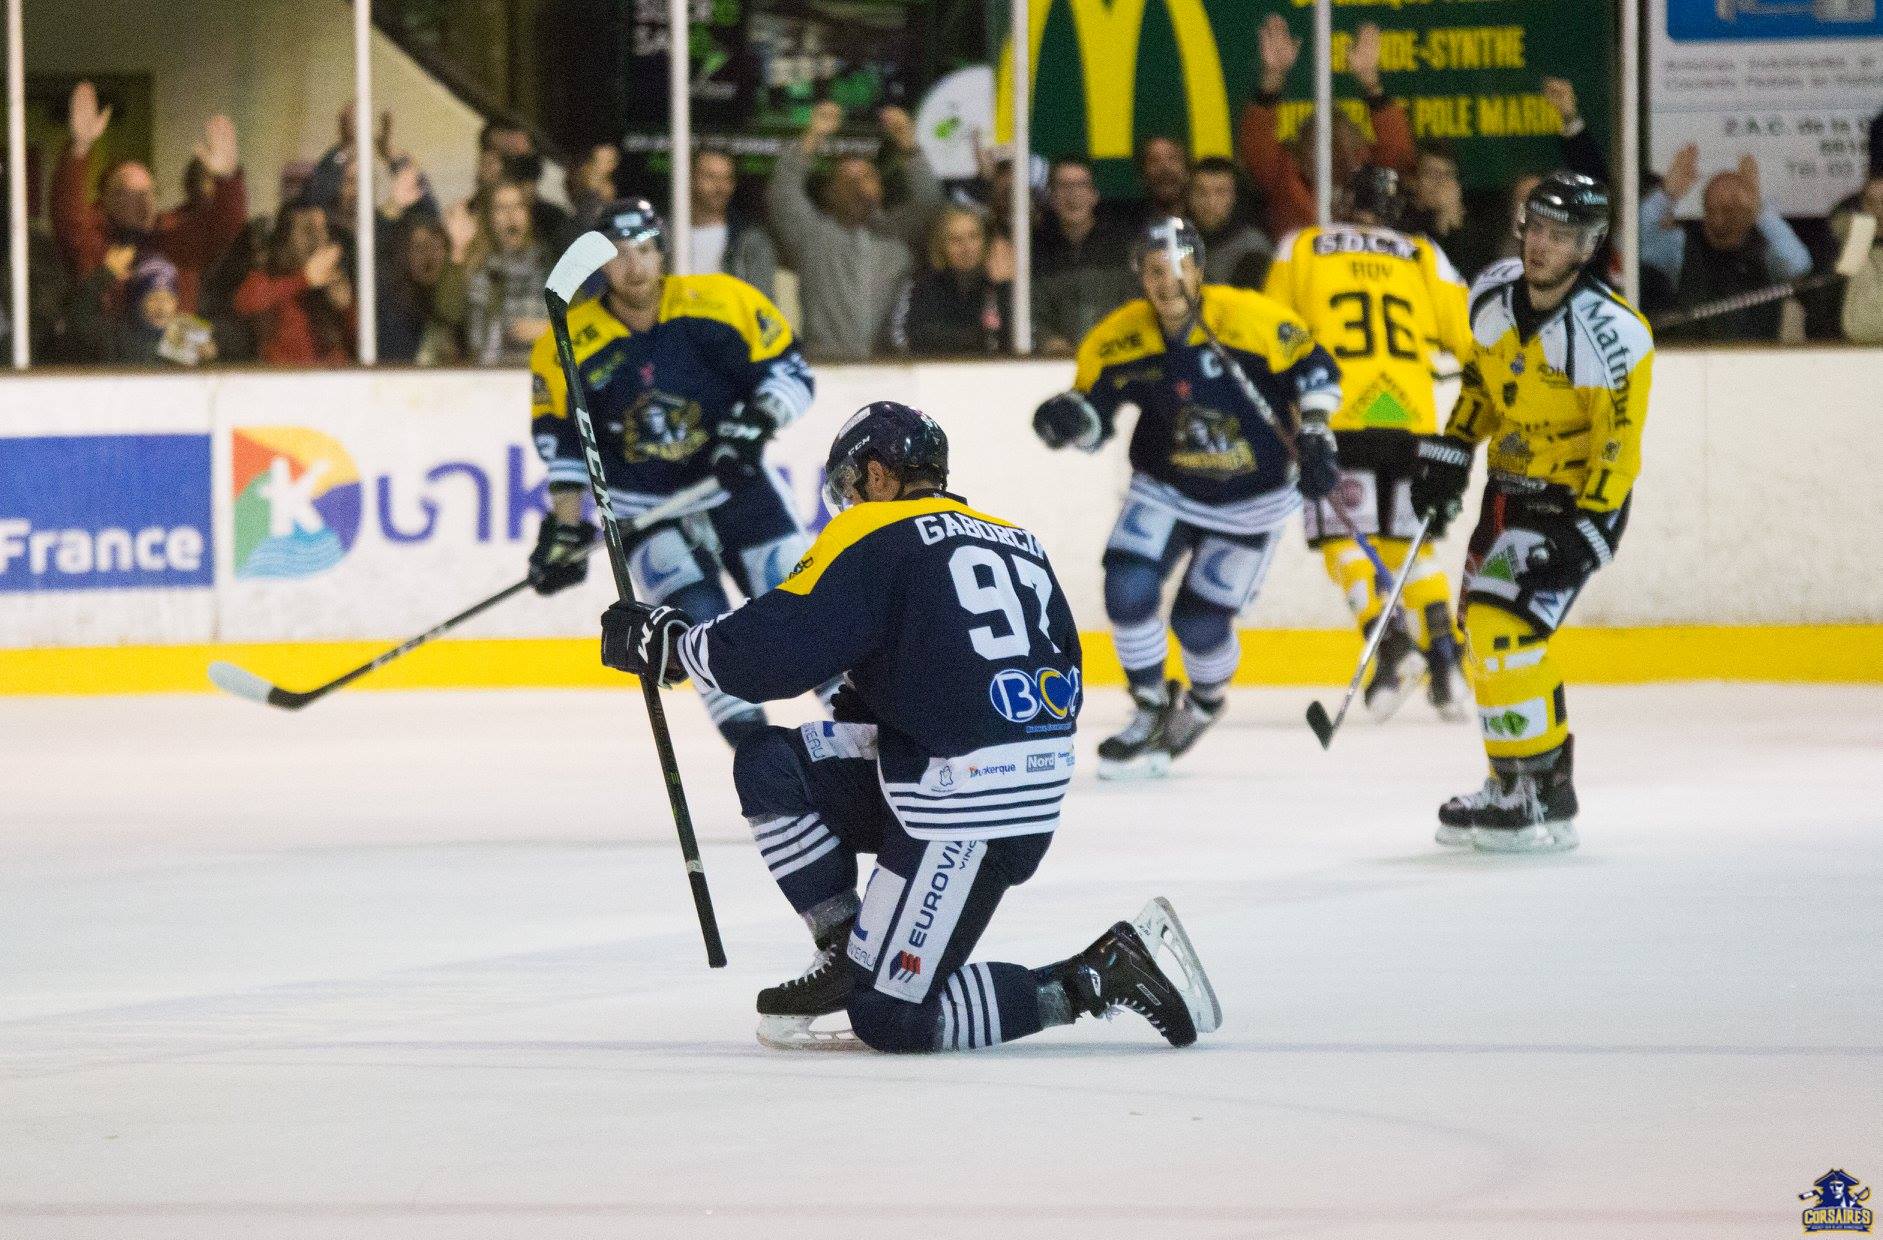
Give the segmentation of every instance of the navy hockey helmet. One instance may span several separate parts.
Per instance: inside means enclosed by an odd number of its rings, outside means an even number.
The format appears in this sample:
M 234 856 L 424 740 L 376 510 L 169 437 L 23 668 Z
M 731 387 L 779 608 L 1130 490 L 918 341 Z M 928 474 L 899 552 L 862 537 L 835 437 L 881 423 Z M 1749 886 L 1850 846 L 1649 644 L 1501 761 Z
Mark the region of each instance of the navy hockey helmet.
M 597 217 L 595 229 L 611 239 L 636 244 L 652 241 L 665 253 L 667 246 L 667 231 L 665 221 L 656 208 L 645 198 L 624 198 L 610 203 L 602 209 Z
M 1347 184 L 1347 206 L 1350 213 L 1366 213 L 1381 225 L 1396 228 L 1403 219 L 1405 207 L 1400 175 L 1391 167 L 1367 163 L 1354 171 Z
M 1600 182 L 1586 175 L 1559 169 L 1544 177 L 1527 195 L 1519 222 L 1519 233 L 1532 216 L 1581 229 L 1589 249 L 1593 250 L 1606 235 L 1609 223 L 1610 203 L 1607 188 Z
M 1205 255 L 1204 242 L 1198 229 L 1189 220 L 1176 216 L 1165 216 L 1146 223 L 1133 241 L 1130 258 L 1132 271 L 1140 273 L 1144 259 L 1148 254 L 1161 251 L 1169 255 L 1172 271 L 1178 270 L 1181 257 L 1186 253 L 1193 257 L 1199 268 L 1203 266 Z
M 844 424 L 833 442 L 825 466 L 824 498 L 831 512 L 839 512 L 859 501 L 868 461 L 874 460 L 903 482 L 905 489 L 921 484 L 940 490 L 948 479 L 948 441 L 940 426 L 925 413 L 895 401 L 876 401 L 860 409 Z

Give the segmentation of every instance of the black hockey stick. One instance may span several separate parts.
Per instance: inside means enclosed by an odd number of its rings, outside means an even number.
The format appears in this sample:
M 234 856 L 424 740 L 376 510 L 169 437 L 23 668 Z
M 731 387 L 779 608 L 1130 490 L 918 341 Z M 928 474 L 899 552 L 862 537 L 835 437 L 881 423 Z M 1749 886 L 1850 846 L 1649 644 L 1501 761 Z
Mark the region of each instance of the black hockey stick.
M 472 618 L 519 593 L 531 584 L 525 577 L 365 663 L 328 682 L 306 691 L 286 690 L 241 667 L 225 661 L 213 661 L 208 668 L 209 679 L 217 687 L 237 697 L 291 711 L 298 710 L 443 635 Z M 639 515 L 632 524 L 637 530 L 667 519 L 710 496 L 719 484 L 710 478 L 676 493 L 660 504 Z
M 1334 735 L 1344 721 L 1368 668 L 1373 662 L 1392 614 L 1397 609 L 1400 597 L 1415 567 L 1416 558 L 1429 530 L 1432 517 L 1426 516 L 1419 524 L 1411 541 L 1407 557 L 1391 588 L 1369 635 L 1358 667 L 1351 681 L 1337 715 L 1330 719 L 1319 699 L 1311 701 L 1306 711 L 1306 720 L 1325 751 L 1330 746 Z
M 1868 261 L 1878 228 L 1877 217 L 1859 213 L 1852 216 L 1844 245 L 1832 272 L 1804 276 L 1797 279 L 1671 311 L 1654 319 L 1651 326 L 1658 331 L 1727 315 L 1832 285 L 1853 275 Z
M 607 490 L 594 427 L 575 360 L 567 320 L 570 301 L 582 284 L 618 255 L 615 243 L 600 232 L 590 231 L 579 236 L 556 262 L 543 292 L 556 348 L 581 438 L 593 502 L 601 521 L 619 598 L 633 601 L 634 592 L 620 527 Z M 665 715 L 657 674 L 640 677 L 644 701 L 667 791 L 710 967 L 720 968 L 727 962 Z

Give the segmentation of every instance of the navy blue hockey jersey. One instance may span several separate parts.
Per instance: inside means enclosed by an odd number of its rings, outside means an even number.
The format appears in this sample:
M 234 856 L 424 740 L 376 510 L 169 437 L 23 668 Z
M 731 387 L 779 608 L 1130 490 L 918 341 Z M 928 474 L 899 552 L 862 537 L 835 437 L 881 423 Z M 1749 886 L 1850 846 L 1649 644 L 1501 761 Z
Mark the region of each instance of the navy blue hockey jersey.
M 604 472 L 618 514 L 626 519 L 659 503 L 663 498 L 710 476 L 711 430 L 723 415 L 765 389 L 795 418 L 809 407 L 813 380 L 783 315 L 759 290 L 729 275 L 667 276 L 656 324 L 646 332 L 632 332 L 599 299 L 578 303 L 569 313 L 570 340 L 594 421 Z M 566 385 L 551 335 L 542 336 L 532 352 L 532 430 L 551 483 L 587 483 L 587 474 L 578 430 L 568 407 Z
M 919 838 L 990 838 L 1053 831 L 1074 761 L 1072 739 L 1081 702 L 1081 651 L 1076 623 L 1044 552 L 1032 533 L 943 497 L 859 504 L 834 518 L 785 583 L 731 613 L 689 631 L 679 646 L 688 675 L 705 685 L 752 702 L 795 697 L 844 672 L 878 724 L 878 762 L 886 798 L 909 833 Z
M 1075 384 L 1099 413 L 1103 438 L 1113 435 L 1115 414 L 1128 403 L 1140 411 L 1129 448 L 1134 470 L 1164 483 L 1189 500 L 1216 508 L 1239 505 L 1290 486 L 1290 460 L 1280 439 L 1251 405 L 1197 326 L 1183 343 L 1168 344 L 1149 301 L 1137 299 L 1117 309 L 1091 331 L 1079 348 Z M 1337 363 L 1313 339 L 1306 324 L 1290 310 L 1256 292 L 1207 284 L 1201 292 L 1202 315 L 1285 426 L 1296 408 L 1333 411 L 1341 404 Z M 1288 511 L 1299 501 L 1288 495 Z

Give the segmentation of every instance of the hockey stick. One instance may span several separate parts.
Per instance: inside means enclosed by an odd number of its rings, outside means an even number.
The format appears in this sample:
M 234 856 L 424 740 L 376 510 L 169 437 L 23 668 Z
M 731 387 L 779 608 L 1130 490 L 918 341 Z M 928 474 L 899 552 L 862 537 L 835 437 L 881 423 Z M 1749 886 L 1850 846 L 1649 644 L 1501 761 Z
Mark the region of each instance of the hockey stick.
M 1191 305 L 1191 319 L 1202 331 L 1210 347 L 1250 404 L 1275 433 L 1294 463 L 1299 464 L 1299 455 L 1291 433 L 1282 426 L 1272 408 L 1240 365 L 1205 320 L 1199 298 Z M 1376 589 L 1385 587 L 1393 575 L 1369 539 L 1359 531 L 1337 484 L 1335 491 L 1328 496 L 1329 502 L 1349 536 L 1358 544 L 1372 566 Z
M 1419 524 L 1411 541 L 1407 558 L 1395 580 L 1369 635 L 1358 667 L 1351 681 L 1337 715 L 1330 720 L 1324 707 L 1318 699 L 1311 701 L 1306 711 L 1306 719 L 1324 750 L 1330 747 L 1332 738 L 1343 722 L 1353 702 L 1368 668 L 1372 664 L 1388 625 L 1388 617 L 1396 610 L 1401 595 L 1415 567 L 1417 556 L 1429 530 L 1431 517 L 1427 516 Z
M 365 663 L 328 682 L 306 691 L 286 690 L 241 667 L 225 661 L 213 661 L 208 668 L 209 679 L 217 687 L 237 697 L 291 711 L 298 710 L 451 631 L 459 625 L 519 593 L 531 584 L 525 577 Z M 682 490 L 633 519 L 632 528 L 639 530 L 675 516 L 711 495 L 719 484 L 709 478 Z
M 602 522 L 619 598 L 626 601 L 635 599 L 621 531 L 606 485 L 593 423 L 574 356 L 567 319 L 570 302 L 578 288 L 619 253 L 613 240 L 592 230 L 579 236 L 555 263 L 543 291 L 554 340 L 580 434 L 594 506 Z M 640 677 L 645 706 L 668 796 L 710 968 L 724 967 L 727 962 L 666 718 L 657 674 Z
M 1664 314 L 1653 321 L 1652 326 L 1657 331 L 1706 320 L 1752 308 L 1832 285 L 1857 273 L 1869 259 L 1878 228 L 1877 217 L 1860 213 L 1852 216 L 1844 245 L 1831 272 L 1809 275 L 1756 290 L 1721 298 Z

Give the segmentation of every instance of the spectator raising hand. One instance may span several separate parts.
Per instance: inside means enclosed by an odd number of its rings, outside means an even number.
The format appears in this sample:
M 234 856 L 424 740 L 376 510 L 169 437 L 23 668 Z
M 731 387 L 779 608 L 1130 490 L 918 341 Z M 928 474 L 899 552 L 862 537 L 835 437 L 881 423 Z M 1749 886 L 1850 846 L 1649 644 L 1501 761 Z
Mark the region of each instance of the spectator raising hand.
M 1735 170 L 1718 173 L 1704 184 L 1699 222 L 1677 220 L 1678 205 L 1700 181 L 1698 148 L 1691 144 L 1676 153 L 1658 187 L 1643 202 L 1641 212 L 1641 261 L 1661 282 L 1657 299 L 1683 309 L 1795 279 L 1810 271 L 1810 254 L 1786 221 L 1762 197 L 1758 162 L 1749 154 L 1741 156 Z M 1667 339 L 1726 341 L 1772 341 L 1778 339 L 1782 303 L 1774 302 L 1671 329 Z
M 98 200 L 88 197 L 88 159 L 109 128 L 113 108 L 100 104 L 94 85 L 80 81 L 69 96 L 67 115 L 68 144 L 53 173 L 48 204 L 54 235 L 68 271 L 81 282 L 99 269 L 109 248 L 126 243 L 135 247 L 140 257 L 162 256 L 175 267 L 176 297 L 182 312 L 195 311 L 202 274 L 227 250 L 246 224 L 246 195 L 239 166 L 236 127 L 225 115 L 210 117 L 196 146 L 194 164 L 209 184 L 178 207 L 160 212 L 156 205 L 156 184 L 148 166 L 132 159 L 116 164 L 106 173 Z
M 1870 345 L 1883 344 L 1883 245 L 1873 244 L 1867 263 L 1846 282 L 1841 319 L 1843 333 L 1851 342 Z M 1883 220 L 1883 177 L 1873 177 L 1864 185 L 1859 198 L 1859 210 Z
M 807 352 L 828 358 L 863 359 L 885 343 L 898 298 L 912 268 L 911 247 L 942 202 L 942 191 L 919 148 L 913 121 L 904 109 L 882 108 L 877 117 L 885 154 L 902 172 L 905 200 L 893 207 L 886 205 L 883 178 L 875 163 L 861 155 L 845 155 L 834 161 L 824 207 L 813 201 L 805 183 L 811 164 L 843 123 L 842 110 L 832 101 L 813 106 L 804 135 L 780 154 L 766 191 L 771 223 L 786 256 L 799 272 L 804 321 L 803 340 Z
M 1382 33 L 1376 23 L 1365 22 L 1356 30 L 1348 51 L 1347 70 L 1360 90 L 1368 108 L 1374 136 L 1371 144 L 1345 112 L 1336 109 L 1331 119 L 1308 115 L 1295 142 L 1285 147 L 1279 130 L 1281 94 L 1301 52 L 1301 45 L 1279 13 L 1269 13 L 1258 30 L 1258 94 L 1243 110 L 1237 128 L 1237 150 L 1244 167 L 1266 199 L 1268 234 L 1276 238 L 1315 223 L 1315 133 L 1324 119 L 1331 126 L 1334 184 L 1343 186 L 1358 167 L 1370 163 L 1390 167 L 1409 177 L 1415 161 L 1410 122 L 1403 107 L 1386 95 L 1381 70 Z

